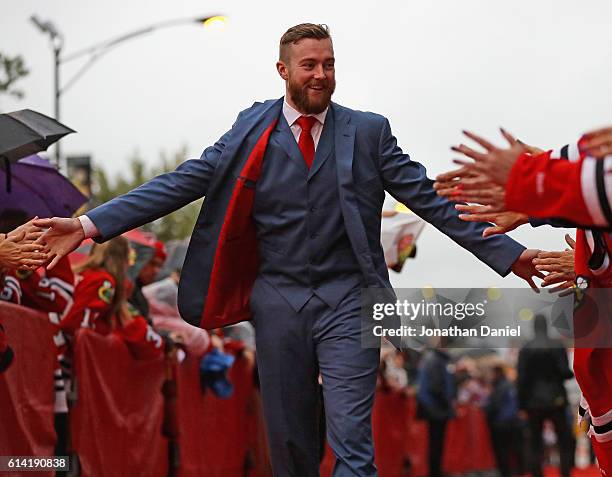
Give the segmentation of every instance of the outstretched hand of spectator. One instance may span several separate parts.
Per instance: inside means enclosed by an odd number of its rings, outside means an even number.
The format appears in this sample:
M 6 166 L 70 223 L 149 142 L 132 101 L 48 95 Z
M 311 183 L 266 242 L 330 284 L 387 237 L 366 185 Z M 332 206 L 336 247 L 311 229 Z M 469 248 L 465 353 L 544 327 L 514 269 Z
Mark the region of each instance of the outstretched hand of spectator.
M 53 217 L 55 218 L 41 219 L 36 220 L 32 223 L 36 226 L 47 230 L 36 241 L 37 244 L 44 244 L 48 250 L 49 256 L 52 260 L 46 269 L 52 269 L 58 262 L 63 257 L 77 248 L 85 237 L 83 229 L 79 219 L 75 218 L 63 218 Z
M 7 238 L 21 238 L 20 243 L 31 243 L 35 241 L 43 234 L 43 230 L 41 228 L 34 225 L 34 221 L 38 219 L 38 217 L 34 217 L 34 218 L 24 224 L 23 224 L 7 234 Z
M 451 147 L 453 151 L 460 153 L 469 158 L 474 160 L 474 162 L 469 162 L 462 159 L 456 159 L 452 162 L 466 168 L 469 172 L 487 177 L 491 182 L 500 186 L 505 186 L 511 170 L 519 156 L 528 151 L 527 147 L 522 143 L 518 141 L 510 134 L 503 129 L 500 129 L 501 133 L 508 143 L 509 148 L 500 148 L 483 138 L 473 133 L 467 131 L 463 131 L 464 135 L 471 139 L 483 148 L 485 152 L 480 152 L 463 144 Z
M 554 284 L 558 284 L 555 288 L 551 289 L 551 292 L 559 291 L 573 287 L 576 277 L 574 267 L 574 256 L 575 242 L 569 234 L 565 234 L 565 239 L 570 248 L 565 249 L 564 251 L 546 252 L 540 252 L 533 262 L 537 270 L 548 273 L 542 283 L 543 287 Z
M 601 159 L 608 155 L 612 154 L 612 127 L 608 127 L 588 132 L 584 135 L 580 145 L 581 149 L 591 156 Z
M 476 205 L 458 204 L 454 207 L 462 213 L 458 217 L 463 221 L 474 222 L 489 222 L 494 225 L 483 230 L 483 237 L 499 234 L 504 234 L 515 229 L 519 226 L 528 222 L 528 216 L 525 214 L 509 211 L 496 212 L 494 207 L 487 205 Z
M 45 264 L 48 259 L 48 256 L 43 249 L 44 248 L 41 244 L 37 244 L 25 241 L 26 233 L 24 230 L 19 233 L 15 233 L 5 236 L 0 233 L 0 267 L 11 269 L 17 269 L 34 270 Z

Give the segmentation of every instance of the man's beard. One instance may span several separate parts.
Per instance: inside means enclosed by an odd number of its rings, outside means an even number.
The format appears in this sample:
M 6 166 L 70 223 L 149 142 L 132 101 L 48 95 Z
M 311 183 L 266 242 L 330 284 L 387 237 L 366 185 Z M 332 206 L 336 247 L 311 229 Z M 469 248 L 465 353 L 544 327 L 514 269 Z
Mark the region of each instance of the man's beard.
M 293 83 L 289 77 L 288 84 L 288 90 L 291 98 L 299 111 L 305 114 L 318 114 L 324 111 L 328 106 L 335 89 L 335 80 L 318 83 L 314 83 L 314 85 L 323 87 L 322 94 L 313 101 L 309 96 L 309 85 L 301 86 Z

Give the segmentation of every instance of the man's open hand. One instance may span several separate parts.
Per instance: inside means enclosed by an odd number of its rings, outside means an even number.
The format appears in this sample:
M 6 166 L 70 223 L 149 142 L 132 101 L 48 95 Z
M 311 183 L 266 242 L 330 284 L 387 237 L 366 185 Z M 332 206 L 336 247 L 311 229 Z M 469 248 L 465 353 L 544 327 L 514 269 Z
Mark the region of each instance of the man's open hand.
M 53 258 L 51 262 L 46 268 L 52 269 L 57 263 L 63 257 L 77 248 L 85 237 L 83 229 L 79 219 L 75 218 L 59 218 L 55 217 L 48 219 L 39 219 L 34 221 L 34 226 L 48 229 L 37 241 L 37 243 L 46 245 L 49 252 L 49 258 Z
M 525 249 L 512 266 L 512 272 L 519 277 L 524 279 L 536 293 L 540 292 L 533 279 L 534 276 L 543 279 L 545 278 L 544 274 L 536 269 L 535 265 L 533 264 L 533 260 L 537 257 L 540 251 L 535 249 Z

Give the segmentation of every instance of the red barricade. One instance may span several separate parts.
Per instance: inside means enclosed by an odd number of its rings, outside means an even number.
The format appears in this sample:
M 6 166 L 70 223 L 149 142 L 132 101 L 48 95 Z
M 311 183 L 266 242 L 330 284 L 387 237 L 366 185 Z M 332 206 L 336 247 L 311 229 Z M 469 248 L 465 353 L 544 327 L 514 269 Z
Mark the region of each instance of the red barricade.
M 466 405 L 458 407 L 456 419 L 449 421 L 446 434 L 443 467 L 446 473 L 463 473 L 493 469 L 496 465 L 491 445 L 489 429 L 484 414 L 478 407 Z
M 160 390 L 165 376 L 164 362 L 160 360 L 140 362 L 132 358 L 125 344 L 113 335 L 105 337 L 85 329 L 77 333 L 74 354 L 74 364 L 77 388 L 77 402 L 70 415 L 72 444 L 78 454 L 83 476 L 106 477 L 131 477 L 137 475 L 164 477 L 168 467 L 167 442 L 161 435 L 163 416 L 163 398 Z
M 6 303 L 0 303 L 0 321 L 4 325 L 8 342 L 16 355 L 9 369 L 0 374 L 0 455 L 53 456 L 56 439 L 53 410 L 54 400 L 54 390 L 53 373 L 56 361 L 55 347 L 53 343 L 53 330 L 46 315 L 26 308 Z M 52 475 L 52 473 L 39 473 L 36 475 Z
M 163 359 L 145 362 L 134 360 L 123 342 L 112 336 L 104 337 L 88 330 L 81 330 L 77 335 L 74 352 L 74 365 L 77 382 L 77 402 L 70 415 L 72 445 L 79 456 L 83 476 L 117 477 L 139 475 L 166 476 L 168 468 L 168 442 L 161 434 L 164 406 L 161 388 L 167 371 Z M 254 387 L 253 364 L 245 357 L 238 357 L 230 373 L 235 392 L 229 400 L 218 399 L 209 391 L 201 393 L 199 379 L 199 359 L 189 356 L 176 369 L 177 390 L 176 413 L 178 425 L 179 473 L 181 477 L 199 476 L 208 477 L 267 477 L 270 473 L 259 394 Z M 10 369 L 0 375 L 0 455 L 52 456 L 55 443 L 55 433 L 53 427 L 53 373 L 56 358 L 52 338 L 53 330 L 45 315 L 9 304 L 0 304 L 0 315 L 16 357 Z M 422 477 L 427 475 L 427 428 L 424 422 L 415 419 L 415 399 L 399 393 L 378 391 L 373 412 L 373 429 L 376 446 L 376 460 L 382 477 Z M 463 405 L 448 426 L 443 465 L 446 473 L 462 473 L 495 468 L 485 417 L 478 408 Z M 321 469 L 321 476 L 329 476 L 333 468 L 333 456 L 329 448 Z
M 112 337 L 104 337 L 83 329 L 77 335 L 74 357 L 78 393 L 77 404 L 71 412 L 72 443 L 79 456 L 83 476 L 166 476 L 168 467 L 168 443 L 161 433 L 163 418 L 163 399 L 161 388 L 165 375 L 164 361 L 140 362 L 133 359 L 122 342 Z M 234 385 L 234 392 L 229 400 L 217 399 L 209 390 L 205 394 L 200 390 L 199 373 L 199 359 L 189 356 L 176 369 L 177 388 L 176 413 L 178 424 L 179 476 L 227 477 L 248 475 L 266 477 L 268 470 L 260 407 L 254 387 L 252 363 L 245 358 L 238 357 L 228 376 Z
M 375 446 L 376 462 L 381 477 L 424 477 L 428 475 L 428 435 L 426 422 L 416 419 L 416 402 L 414 397 L 407 397 L 402 393 L 378 391 L 376 396 L 372 419 Z M 495 463 L 490 442 L 489 431 L 484 415 L 481 410 L 473 406 L 460 406 L 456 418 L 449 422 L 446 435 L 443 462 L 444 471 L 449 474 L 461 474 L 473 471 L 495 469 Z M 333 468 L 334 460 L 333 454 L 328 445 L 326 456 L 320 468 L 322 477 L 329 477 Z
M 376 396 L 372 419 L 373 425 L 373 434 L 375 445 L 375 456 L 380 475 L 399 476 L 406 475 L 405 468 L 407 460 L 404 452 L 408 438 L 408 415 L 407 398 L 403 393 L 383 392 L 378 392 Z
M 225 400 L 217 398 L 210 390 L 203 394 L 200 389 L 198 366 L 198 360 L 189 357 L 179 366 L 178 379 L 178 402 L 177 406 L 180 428 L 179 440 L 181 477 L 201 476 L 208 477 L 241 477 L 248 475 L 262 477 L 266 475 L 266 459 L 261 447 L 266 445 L 262 440 L 261 416 L 254 386 L 252 362 L 243 357 L 237 358 L 228 375 L 235 388 L 231 398 Z

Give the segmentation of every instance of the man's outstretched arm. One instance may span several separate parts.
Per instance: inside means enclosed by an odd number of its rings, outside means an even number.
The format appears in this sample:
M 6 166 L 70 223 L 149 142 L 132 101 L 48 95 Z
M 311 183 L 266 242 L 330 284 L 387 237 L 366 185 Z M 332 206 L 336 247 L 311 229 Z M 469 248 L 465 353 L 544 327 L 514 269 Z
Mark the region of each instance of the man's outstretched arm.
M 35 222 L 36 226 L 48 229 L 38 242 L 45 243 L 53 259 L 47 268 L 53 268 L 59 259 L 77 248 L 84 238 L 95 237 L 96 241 L 104 241 L 164 216 L 206 195 L 210 181 L 220 157 L 231 135 L 231 129 L 221 137 L 217 143 L 204 151 L 200 159 L 189 160 L 180 165 L 175 171 L 160 175 L 131 191 L 87 212 L 86 217 L 40 219 Z
M 482 238 L 483 231 L 490 225 L 473 222 L 465 222 L 459 219 L 458 212 L 450 201 L 437 195 L 433 187 L 433 181 L 427 177 L 425 167 L 417 162 L 411 161 L 407 154 L 403 153 L 391 131 L 388 121 L 385 119 L 381 127 L 379 147 L 380 167 L 385 188 L 394 198 L 405 204 L 418 215 L 433 225 L 458 244 L 469 251 L 499 274 L 505 276 L 511 271 L 527 281 L 534 288 L 532 276 L 541 276 L 530 261 L 537 256 L 538 250 L 526 250 L 524 246 L 504 235 Z

